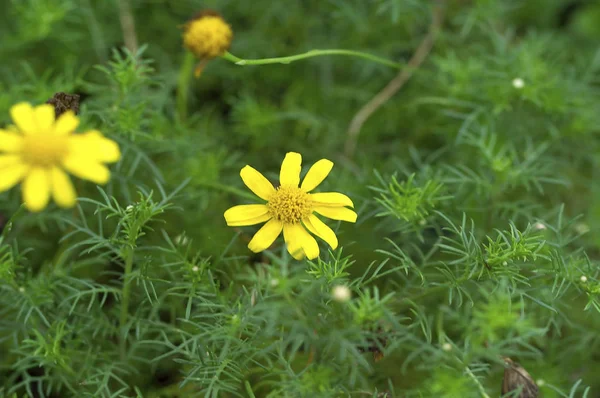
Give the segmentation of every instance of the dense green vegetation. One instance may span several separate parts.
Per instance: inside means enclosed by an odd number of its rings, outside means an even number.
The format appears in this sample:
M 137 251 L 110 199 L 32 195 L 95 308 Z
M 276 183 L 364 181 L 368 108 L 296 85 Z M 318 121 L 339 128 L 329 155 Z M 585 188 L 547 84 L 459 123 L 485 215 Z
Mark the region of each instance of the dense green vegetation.
M 542 397 L 594 397 L 600 394 L 600 162 L 600 2 L 561 0 L 239 0 L 4 0 L 0 6 L 0 129 L 10 130 L 12 106 L 23 101 L 39 106 L 60 92 L 79 95 L 80 132 L 96 129 L 121 146 L 121 161 L 110 166 L 111 180 L 104 186 L 73 178 L 79 199 L 76 208 L 63 209 L 52 203 L 41 212 L 31 212 L 22 205 L 21 185 L 0 192 L 0 397 L 498 397 L 509 373 L 525 368 L 530 376 L 512 383 L 519 389 L 536 384 Z M 297 261 L 288 254 L 282 236 L 267 250 L 256 254 L 246 247 L 260 226 L 227 226 L 223 213 L 232 206 L 261 202 L 243 184 L 239 170 L 249 164 L 277 184 L 282 160 L 289 151 L 303 154 L 303 174 L 321 158 L 336 164 L 318 192 L 338 191 L 353 199 L 357 223 L 324 220 L 336 233 L 340 245 L 334 251 L 320 239 L 320 257 Z M 198 79 L 192 75 L 196 61 L 182 46 L 183 25 L 202 9 L 216 9 L 235 32 L 228 55 L 207 61 Z M 319 53 L 281 62 L 238 62 L 302 54 L 315 49 L 347 50 L 351 53 Z M 0 160 L 0 187 L 8 174 Z

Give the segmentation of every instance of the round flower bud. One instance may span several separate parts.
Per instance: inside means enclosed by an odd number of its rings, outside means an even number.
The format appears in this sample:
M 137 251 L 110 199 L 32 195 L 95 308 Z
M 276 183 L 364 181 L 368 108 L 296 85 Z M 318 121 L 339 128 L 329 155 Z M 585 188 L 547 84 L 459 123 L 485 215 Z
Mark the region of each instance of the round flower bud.
M 449 343 L 444 343 L 442 346 L 443 351 L 444 351 L 448 352 L 452 350 L 452 345 Z
M 537 378 L 536 383 L 538 386 L 538 387 L 542 387 L 545 386 L 545 380 L 543 379 L 538 379 Z
M 583 275 L 580 277 L 580 281 L 583 283 L 586 283 L 588 279 L 585 275 Z
M 525 83 L 523 79 L 521 78 L 515 78 L 514 80 L 513 78 L 512 84 L 514 88 L 519 89 L 523 88 L 525 85 Z
M 214 58 L 223 54 L 229 49 L 233 35 L 232 29 L 218 13 L 206 10 L 200 13 L 184 26 L 183 40 L 185 47 L 193 53 L 197 57 L 203 59 L 209 59 Z
M 337 285 L 333 287 L 332 291 L 332 295 L 334 300 L 340 302 L 347 302 L 351 297 L 351 293 L 350 289 L 346 286 L 342 285 Z

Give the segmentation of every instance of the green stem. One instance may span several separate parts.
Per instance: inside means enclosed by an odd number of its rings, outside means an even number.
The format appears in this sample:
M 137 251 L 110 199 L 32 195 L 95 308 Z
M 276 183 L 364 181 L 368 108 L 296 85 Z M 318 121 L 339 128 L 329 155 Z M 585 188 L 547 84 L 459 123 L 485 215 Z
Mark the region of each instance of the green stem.
M 490 397 L 486 392 L 484 388 L 481 384 L 477 378 L 472 372 L 468 366 L 466 366 L 465 369 L 466 372 L 469 376 L 476 384 L 477 385 L 482 398 L 490 398 Z
M 294 61 L 318 56 L 329 55 L 344 55 L 357 57 L 367 59 L 372 61 L 378 63 L 398 69 L 400 69 L 405 65 L 390 60 L 367 53 L 352 50 L 334 49 L 329 49 L 325 50 L 311 50 L 304 53 L 291 56 L 283 57 L 256 59 L 241 59 L 228 52 L 227 52 L 221 57 L 237 65 L 254 65 L 277 64 L 288 64 Z
M 252 388 L 249 382 L 246 380 L 244 383 L 246 390 L 250 398 L 255 398 L 255 396 L 253 392 Z
M 188 96 L 189 88 L 195 62 L 195 57 L 190 51 L 186 51 L 180 70 L 177 87 L 177 95 L 176 99 L 177 109 L 177 116 L 180 122 L 182 122 L 187 118 Z
M 133 265 L 133 256 L 134 252 L 133 248 L 128 248 L 125 258 L 125 265 L 123 286 L 120 319 L 120 340 L 119 338 L 121 359 L 125 361 L 126 353 L 126 343 L 127 339 L 126 326 L 129 310 L 128 312 L 131 285 L 130 282 L 130 277 Z

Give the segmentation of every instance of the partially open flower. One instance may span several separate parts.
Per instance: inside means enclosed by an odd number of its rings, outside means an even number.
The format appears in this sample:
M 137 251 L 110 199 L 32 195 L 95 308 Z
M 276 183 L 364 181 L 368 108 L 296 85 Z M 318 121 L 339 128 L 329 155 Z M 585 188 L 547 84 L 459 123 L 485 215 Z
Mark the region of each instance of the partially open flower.
M 195 72 L 197 77 L 200 73 L 203 65 L 206 61 L 224 54 L 229 49 L 233 36 L 232 29 L 218 13 L 214 11 L 207 10 L 200 13 L 186 24 L 184 27 L 183 39 L 185 47 L 201 60 Z

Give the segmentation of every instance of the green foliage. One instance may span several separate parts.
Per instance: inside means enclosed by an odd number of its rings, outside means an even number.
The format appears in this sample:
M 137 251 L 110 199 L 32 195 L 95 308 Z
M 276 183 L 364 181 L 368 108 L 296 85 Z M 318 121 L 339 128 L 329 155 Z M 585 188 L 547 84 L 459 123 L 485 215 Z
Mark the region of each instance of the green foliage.
M 0 129 L 9 128 L 11 106 L 24 100 L 39 105 L 59 91 L 81 95 L 80 131 L 96 129 L 119 143 L 123 159 L 111 168 L 111 181 L 104 187 L 77 180 L 78 205 L 66 211 L 53 205 L 35 215 L 23 209 L 19 187 L 0 194 L 0 397 L 395 397 L 500 397 L 505 357 L 511 357 L 530 373 L 544 397 L 591 397 L 600 395 L 600 334 L 600 179 L 600 111 L 600 8 L 593 2 L 553 0 L 443 0 L 444 19 L 430 53 L 400 90 L 362 125 L 355 157 L 343 156 L 348 126 L 358 110 L 403 69 L 430 26 L 434 2 L 414 0 L 347 0 L 287 2 L 171 1 L 9 0 L 0 4 Z M 287 151 L 301 152 L 305 166 L 325 157 L 336 165 L 317 191 L 348 194 L 359 216 L 356 224 L 327 221 L 340 241 L 335 251 L 322 242 L 319 259 L 296 261 L 289 256 L 280 237 L 267 251 L 254 255 L 246 246 L 258 227 L 227 227 L 222 213 L 231 206 L 258 202 L 239 179 L 240 169 L 248 163 L 276 182 L 281 160 Z M 217 9 L 233 28 L 232 58 L 208 61 L 199 79 L 192 79 L 193 62 L 182 49 L 181 27 L 201 6 Z M 125 49 L 121 20 L 124 2 L 130 4 L 140 48 Z M 284 57 L 330 47 L 348 52 L 259 65 L 261 58 Z M 235 57 L 258 62 L 235 65 Z M 351 297 L 335 295 L 341 286 Z

